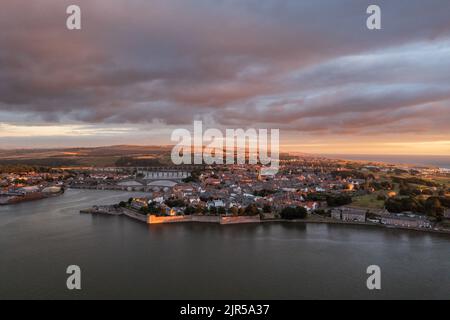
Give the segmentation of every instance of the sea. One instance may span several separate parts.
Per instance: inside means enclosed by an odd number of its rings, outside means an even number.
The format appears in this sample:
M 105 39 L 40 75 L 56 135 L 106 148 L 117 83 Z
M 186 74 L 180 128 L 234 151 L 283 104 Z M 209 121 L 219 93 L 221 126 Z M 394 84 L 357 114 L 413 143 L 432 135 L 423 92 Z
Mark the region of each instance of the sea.
M 221 226 L 216 224 L 186 223 L 163 225 L 148 225 L 123 216 L 109 216 L 80 214 L 80 210 L 96 205 L 112 204 L 140 194 L 117 191 L 68 190 L 62 196 L 14 205 L 0 206 L 0 299 L 253 299 L 448 299 L 450 295 L 450 235 L 362 226 L 291 223 L 264 223 Z M 81 290 L 68 290 L 66 283 L 69 276 L 66 272 L 67 268 L 74 265 L 81 269 Z M 367 267 L 377 265 L 381 273 L 381 290 L 368 290 L 367 285 Z
M 336 159 L 355 160 L 372 161 L 389 163 L 394 164 L 408 164 L 420 166 L 431 166 L 446 169 L 450 169 L 450 156 L 438 155 L 382 155 L 360 154 L 323 154 L 324 157 Z

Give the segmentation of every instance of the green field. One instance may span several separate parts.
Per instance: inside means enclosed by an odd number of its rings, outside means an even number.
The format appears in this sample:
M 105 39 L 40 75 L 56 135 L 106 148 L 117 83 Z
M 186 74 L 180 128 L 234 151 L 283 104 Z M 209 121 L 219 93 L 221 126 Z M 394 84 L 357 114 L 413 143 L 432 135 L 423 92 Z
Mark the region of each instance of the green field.
M 377 193 L 374 193 L 369 195 L 359 196 L 353 198 L 352 206 L 358 207 L 369 208 L 378 209 L 382 209 L 384 206 L 384 202 L 383 200 L 379 200 L 377 199 L 378 195 Z

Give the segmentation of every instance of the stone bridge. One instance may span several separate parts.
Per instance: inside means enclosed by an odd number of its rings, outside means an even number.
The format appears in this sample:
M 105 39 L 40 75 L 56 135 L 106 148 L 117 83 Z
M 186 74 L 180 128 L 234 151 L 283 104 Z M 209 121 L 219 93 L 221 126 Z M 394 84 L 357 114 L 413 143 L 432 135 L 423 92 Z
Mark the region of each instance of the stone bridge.
M 137 168 L 136 172 L 136 176 L 142 179 L 147 180 L 171 180 L 177 182 L 178 182 L 190 176 L 192 174 L 188 171 L 168 170 L 158 170 L 143 168 Z

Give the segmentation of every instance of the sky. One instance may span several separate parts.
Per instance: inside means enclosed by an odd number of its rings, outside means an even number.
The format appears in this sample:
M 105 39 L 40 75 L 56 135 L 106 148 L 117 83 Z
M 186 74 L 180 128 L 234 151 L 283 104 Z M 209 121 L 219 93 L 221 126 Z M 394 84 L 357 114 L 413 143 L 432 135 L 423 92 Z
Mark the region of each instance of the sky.
M 194 120 L 201 120 L 210 128 L 280 128 L 281 150 L 310 153 L 407 154 L 450 155 L 450 0 L 315 0 L 70 0 L 2 0 L 0 4 L 0 148 L 64 147 L 126 144 L 147 145 L 170 144 L 171 131 L 178 128 L 191 128 Z M 79 4 L 82 14 L 82 30 L 66 29 L 66 7 L 71 4 Z M 381 7 L 382 30 L 367 30 L 367 8 L 372 3 Z

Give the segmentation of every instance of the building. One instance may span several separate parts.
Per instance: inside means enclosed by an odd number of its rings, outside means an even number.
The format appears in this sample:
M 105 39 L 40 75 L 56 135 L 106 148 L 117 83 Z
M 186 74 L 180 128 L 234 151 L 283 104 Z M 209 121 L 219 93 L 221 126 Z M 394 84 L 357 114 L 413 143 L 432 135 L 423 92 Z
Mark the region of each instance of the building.
M 398 213 L 396 214 L 391 214 L 382 218 L 381 223 L 385 225 L 392 226 L 412 228 L 430 228 L 432 227 L 431 223 L 426 216 L 418 215 L 410 213 Z
M 331 211 L 331 216 L 332 218 L 337 220 L 341 220 L 342 218 L 341 210 L 338 208 L 333 208 Z
M 302 206 L 309 212 L 311 212 L 318 209 L 319 208 L 319 204 L 316 202 L 309 201 L 307 202 Z
M 450 209 L 445 209 L 444 214 L 443 214 L 445 219 L 450 219 Z
M 207 205 L 208 209 L 212 208 L 213 207 L 217 208 L 221 207 L 225 207 L 225 203 L 221 200 L 214 200 L 212 201 L 208 201 Z
M 131 207 L 137 210 L 141 210 L 140 209 L 148 206 L 148 200 L 145 198 L 133 198 L 130 205 L 131 205 Z
M 338 208 L 333 208 L 331 211 L 331 216 L 332 218 L 344 221 L 363 222 L 367 221 L 366 220 L 367 209 L 362 209 L 350 207 L 340 207 Z

